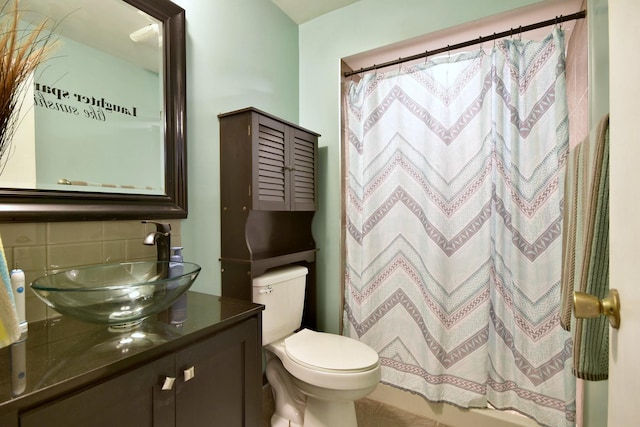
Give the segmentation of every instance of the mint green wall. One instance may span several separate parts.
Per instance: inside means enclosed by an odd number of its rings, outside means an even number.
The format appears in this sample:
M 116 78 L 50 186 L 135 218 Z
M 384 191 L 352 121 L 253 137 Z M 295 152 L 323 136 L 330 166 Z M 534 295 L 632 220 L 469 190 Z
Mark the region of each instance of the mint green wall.
M 187 10 L 189 218 L 182 223 L 182 238 L 186 259 L 199 263 L 205 267 L 194 286 L 195 290 L 216 294 L 220 292 L 219 263 L 220 252 L 219 189 L 219 143 L 217 114 L 251 105 L 321 133 L 320 146 L 320 210 L 314 219 L 314 235 L 320 251 L 317 257 L 319 329 L 338 332 L 340 315 L 340 217 L 341 213 L 340 162 L 340 62 L 341 58 L 540 1 L 536 0 L 429 0 L 403 0 L 399 2 L 387 0 L 363 0 L 304 24 L 298 27 L 269 0 L 173 0 Z M 606 418 L 606 407 L 588 395 L 586 417 L 594 421 L 585 427 L 607 425 L 596 422 L 599 411 Z M 589 11 L 594 5 L 606 8 L 606 0 L 589 0 Z M 602 397 L 602 387 L 587 390 Z
M 608 4 L 608 0 L 588 0 L 588 4 L 589 52 L 589 104 L 590 108 L 589 121 L 591 129 L 596 127 L 601 117 L 609 112 L 609 47 Z
M 271 0 L 172 0 L 186 10 L 187 30 L 187 120 L 189 216 L 181 225 L 181 235 L 185 259 L 201 264 L 204 269 L 192 289 L 203 292 L 220 295 L 220 276 L 219 131 L 217 114 L 249 106 L 264 110 L 293 122 L 298 122 L 298 27 Z
M 300 123 L 322 135 L 320 142 L 320 209 L 314 220 L 314 235 L 319 249 L 317 266 L 318 276 L 318 299 L 319 327 L 329 332 L 337 332 L 339 328 L 340 312 L 340 219 L 341 215 L 340 152 L 340 59 L 345 57 L 433 32 L 442 29 L 538 2 L 537 0 L 486 0 L 480 1 L 458 0 L 403 0 L 399 1 L 381 0 L 360 0 L 360 1 L 300 25 Z
M 187 11 L 187 57 L 189 218 L 182 223 L 182 241 L 187 259 L 206 266 L 194 286 L 195 290 L 211 293 L 220 293 L 219 259 L 220 255 L 219 184 L 219 130 L 216 114 L 248 106 L 254 106 L 321 133 L 320 146 L 320 209 L 314 220 L 314 236 L 320 251 L 317 259 L 319 328 L 336 333 L 339 324 L 340 278 L 340 154 L 339 135 L 340 59 L 358 53 L 515 8 L 535 3 L 540 0 L 486 0 L 479 2 L 464 0 L 402 0 L 402 7 L 389 0 L 362 0 L 297 27 L 271 0 L 211 0 L 205 1 L 173 0 Z
M 588 0 L 587 7 L 588 11 L 589 45 L 589 121 L 591 129 L 595 129 L 601 117 L 609 111 L 609 48 L 608 25 L 608 0 Z M 584 382 L 584 427 L 600 427 L 607 426 L 608 394 L 608 381 L 599 381 L 597 382 Z

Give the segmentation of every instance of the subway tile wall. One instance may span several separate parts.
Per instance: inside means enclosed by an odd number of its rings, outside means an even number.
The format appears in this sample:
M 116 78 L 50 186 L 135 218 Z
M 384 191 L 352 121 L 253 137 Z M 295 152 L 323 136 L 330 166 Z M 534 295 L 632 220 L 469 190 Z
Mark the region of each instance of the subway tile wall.
M 156 258 L 156 247 L 142 244 L 145 234 L 155 230 L 155 224 L 145 224 L 140 221 L 85 221 L 79 222 L 33 223 L 12 223 L 0 224 L 0 233 L 8 268 L 18 267 L 24 270 L 27 284 L 26 303 L 26 315 L 28 323 L 58 316 L 57 312 L 49 308 L 37 298 L 29 286 L 32 281 L 41 276 L 69 268 L 113 262 L 152 260 Z M 157 222 L 170 223 L 172 229 L 171 246 L 181 246 L 181 220 L 157 220 Z

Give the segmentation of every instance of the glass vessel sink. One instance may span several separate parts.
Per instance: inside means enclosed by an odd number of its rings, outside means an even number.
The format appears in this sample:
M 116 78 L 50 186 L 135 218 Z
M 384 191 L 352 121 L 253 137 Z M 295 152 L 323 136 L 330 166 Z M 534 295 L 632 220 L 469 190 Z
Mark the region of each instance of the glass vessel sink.
M 36 279 L 30 286 L 38 297 L 50 307 L 62 314 L 85 321 L 124 327 L 138 324 L 145 318 L 167 308 L 189 289 L 201 270 L 199 265 L 187 262 L 168 262 L 142 261 L 97 265 L 63 271 Z

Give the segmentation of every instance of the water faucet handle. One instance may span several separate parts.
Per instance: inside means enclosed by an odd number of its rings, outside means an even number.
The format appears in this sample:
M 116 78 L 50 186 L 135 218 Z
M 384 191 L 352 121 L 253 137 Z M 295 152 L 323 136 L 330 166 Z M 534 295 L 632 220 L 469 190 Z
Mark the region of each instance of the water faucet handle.
M 169 223 L 161 223 L 152 221 L 144 220 L 143 219 L 142 223 L 156 224 L 156 231 L 162 233 L 168 236 L 171 232 L 171 224 Z

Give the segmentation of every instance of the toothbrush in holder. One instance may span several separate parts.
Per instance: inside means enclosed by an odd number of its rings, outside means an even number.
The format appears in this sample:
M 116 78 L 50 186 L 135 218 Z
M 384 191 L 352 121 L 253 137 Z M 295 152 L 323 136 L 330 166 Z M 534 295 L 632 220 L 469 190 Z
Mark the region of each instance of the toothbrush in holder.
M 26 320 L 25 299 L 25 276 L 24 271 L 16 267 L 16 268 L 11 271 L 10 276 L 11 283 L 14 295 L 19 322 L 19 325 L 21 333 L 27 332 L 28 328 L 28 324 Z

